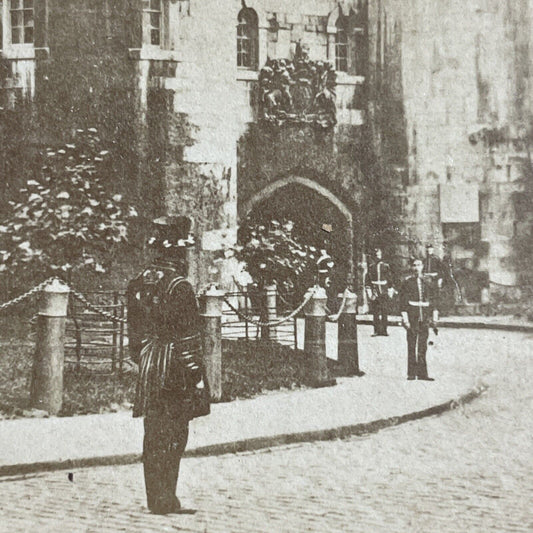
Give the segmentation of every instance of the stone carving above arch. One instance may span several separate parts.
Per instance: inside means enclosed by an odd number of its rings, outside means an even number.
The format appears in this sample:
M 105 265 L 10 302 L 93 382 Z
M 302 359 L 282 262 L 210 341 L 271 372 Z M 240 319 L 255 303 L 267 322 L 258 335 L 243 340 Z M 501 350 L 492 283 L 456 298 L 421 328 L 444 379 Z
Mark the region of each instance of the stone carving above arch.
M 259 115 L 261 120 L 280 126 L 285 123 L 308 124 L 313 124 L 324 128 L 328 128 L 336 124 L 336 73 L 334 68 L 330 63 L 322 61 L 313 61 L 309 58 L 308 49 L 304 44 L 298 43 L 293 60 L 277 59 L 268 61 L 259 74 Z

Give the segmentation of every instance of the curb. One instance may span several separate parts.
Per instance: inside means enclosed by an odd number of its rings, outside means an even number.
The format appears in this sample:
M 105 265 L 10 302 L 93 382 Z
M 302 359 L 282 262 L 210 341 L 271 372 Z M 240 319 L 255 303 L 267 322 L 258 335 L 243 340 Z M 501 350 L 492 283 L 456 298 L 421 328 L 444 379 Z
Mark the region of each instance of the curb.
M 431 416 L 435 416 L 471 402 L 487 390 L 487 386 L 482 385 L 471 390 L 457 399 L 452 400 L 418 411 L 399 416 L 335 428 L 254 438 L 199 447 L 185 451 L 184 457 L 203 457 L 254 451 L 262 449 L 298 443 L 341 439 L 353 436 L 359 436 L 378 432 L 383 429 Z M 84 458 L 62 461 L 53 461 L 0 466 L 0 477 L 21 476 L 35 473 L 102 466 L 125 465 L 141 462 L 141 454 L 125 454 L 108 456 Z
M 515 332 L 520 332 L 533 333 L 533 325 L 509 324 L 502 324 L 486 322 L 478 322 L 470 321 L 454 322 L 443 320 L 438 321 L 438 327 L 441 328 L 464 329 L 480 329 L 497 330 Z M 388 326 L 401 326 L 400 317 L 390 317 L 389 319 Z M 357 325 L 373 325 L 372 319 L 364 318 L 357 318 Z

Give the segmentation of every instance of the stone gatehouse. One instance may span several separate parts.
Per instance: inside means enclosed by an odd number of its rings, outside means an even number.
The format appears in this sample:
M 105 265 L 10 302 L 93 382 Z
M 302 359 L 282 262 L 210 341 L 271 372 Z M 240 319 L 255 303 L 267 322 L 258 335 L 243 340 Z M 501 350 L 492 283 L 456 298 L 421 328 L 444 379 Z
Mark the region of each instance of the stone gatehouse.
M 4 195 L 17 185 L 17 177 L 31 171 L 32 154 L 42 146 L 65 140 L 77 127 L 96 126 L 115 151 L 113 183 L 136 201 L 147 219 L 163 212 L 187 212 L 197 220 L 198 244 L 195 274 L 199 285 L 209 279 L 209 261 L 234 242 L 239 221 L 259 208 L 300 209 L 300 201 L 337 224 L 348 271 L 354 273 L 368 247 L 379 243 L 389 247 L 389 254 L 404 258 L 432 240 L 438 247 L 447 240 L 455 262 L 501 285 L 519 284 L 521 272 L 515 259 L 515 241 L 531 230 L 531 215 L 524 194 L 529 161 L 525 134 L 531 118 L 531 73 L 524 67 L 530 59 L 531 1 L 521 0 L 505 6 L 494 0 L 458 1 L 343 0 L 201 0 L 2 0 L 1 106 L 4 114 L 10 112 L 1 129 L 2 183 Z

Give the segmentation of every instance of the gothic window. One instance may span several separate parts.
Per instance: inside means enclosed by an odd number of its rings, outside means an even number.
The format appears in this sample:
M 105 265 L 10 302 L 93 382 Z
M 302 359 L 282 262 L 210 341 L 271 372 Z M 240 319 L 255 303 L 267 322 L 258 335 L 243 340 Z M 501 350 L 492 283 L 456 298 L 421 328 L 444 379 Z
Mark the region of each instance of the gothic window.
M 258 69 L 258 18 L 256 13 L 253 9 L 247 8 L 243 8 L 239 13 L 238 17 L 237 32 L 237 66 L 245 68 L 254 69 Z
M 34 41 L 34 15 L 33 0 L 10 0 L 9 7 L 9 16 L 11 39 L 11 44 L 32 44 Z
M 144 39 L 144 43 L 155 46 L 161 46 L 163 42 L 163 24 L 164 20 L 163 4 L 163 0 L 143 0 L 143 17 Z
M 346 72 L 348 71 L 348 39 L 347 22 L 345 16 L 339 16 L 336 23 L 335 44 L 335 66 L 337 71 Z

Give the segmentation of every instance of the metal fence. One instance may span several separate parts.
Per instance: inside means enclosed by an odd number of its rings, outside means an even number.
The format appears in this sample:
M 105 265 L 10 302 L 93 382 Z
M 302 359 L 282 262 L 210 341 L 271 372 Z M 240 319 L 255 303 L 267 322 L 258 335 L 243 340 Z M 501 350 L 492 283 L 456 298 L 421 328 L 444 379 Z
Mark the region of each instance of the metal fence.
M 297 344 L 298 327 L 297 322 L 298 315 L 289 318 L 274 326 L 260 326 L 261 323 L 289 315 L 293 310 L 287 301 L 287 297 L 283 298 L 277 292 L 274 306 L 265 306 L 264 295 L 252 288 L 250 291 L 227 292 L 223 307 L 222 326 L 222 338 L 234 340 L 255 341 L 261 338 L 271 340 L 295 348 Z
M 75 294 L 71 295 L 67 320 L 65 344 L 65 365 L 74 368 L 84 368 L 96 373 L 121 373 L 134 367 L 128 352 L 127 329 L 125 323 L 127 316 L 125 291 L 92 291 L 84 293 L 84 300 L 77 299 Z M 265 303 L 265 294 L 252 287 L 249 291 L 230 292 L 226 294 L 222 318 L 222 339 L 239 340 L 250 342 L 265 338 L 296 349 L 298 334 L 298 318 L 304 316 L 301 312 L 293 316 L 288 316 L 293 310 L 291 302 L 293 295 L 276 293 L 274 300 L 275 307 L 267 307 Z M 274 319 L 278 322 L 275 326 L 264 327 L 259 324 Z M 90 308 L 86 302 L 90 302 Z
M 127 333 L 124 321 L 126 314 L 125 293 L 120 291 L 94 291 L 85 293 L 86 298 L 93 305 L 89 309 L 83 302 L 75 298 L 70 298 L 65 337 L 65 364 L 72 367 L 79 368 L 84 367 L 99 373 L 117 372 L 121 373 L 131 368 L 127 347 Z

